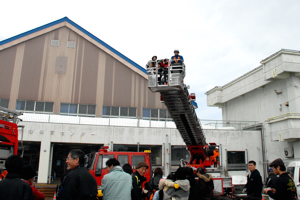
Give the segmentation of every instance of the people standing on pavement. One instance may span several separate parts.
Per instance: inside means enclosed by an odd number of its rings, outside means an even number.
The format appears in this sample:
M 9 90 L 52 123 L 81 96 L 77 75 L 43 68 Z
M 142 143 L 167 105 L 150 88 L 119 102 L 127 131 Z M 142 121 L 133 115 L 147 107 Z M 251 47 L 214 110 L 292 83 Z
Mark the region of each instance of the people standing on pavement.
M 247 177 L 247 183 L 245 187 L 247 190 L 247 197 L 251 199 L 262 199 L 262 178 L 259 172 L 256 168 L 256 162 L 252 160 L 248 162 L 248 167 L 250 171 Z
M 142 184 L 146 181 L 146 178 L 144 176 L 147 171 L 149 167 L 148 167 L 147 163 L 143 162 L 139 162 L 136 167 L 136 172 L 133 173 L 132 178 L 132 186 L 133 188 L 131 192 L 131 196 L 132 200 L 139 200 L 144 199 Z
M 22 181 L 20 176 L 22 171 L 23 165 L 23 160 L 20 156 L 16 155 L 15 155 L 8 157 L 5 163 L 5 167 L 8 172 L 8 173 L 5 178 L 1 181 L 0 182 L 0 199 L 3 200 L 34 200 L 34 198 L 32 190 L 29 184 Z
M 155 192 L 154 197 L 153 195 L 153 200 L 163 200 L 164 198 L 164 190 L 170 189 L 168 188 L 170 187 L 174 187 L 179 188 L 179 185 L 177 184 L 175 184 L 176 178 L 175 179 L 175 174 L 172 173 L 168 175 L 166 179 L 161 179 L 159 183 L 159 190 Z
M 149 182 L 148 186 L 149 190 L 148 195 L 147 193 L 148 199 L 152 199 L 155 193 L 155 192 L 159 190 L 158 187 L 159 183 L 162 178 L 163 174 L 163 170 L 159 167 L 155 168 L 155 169 L 153 173 L 154 174 L 150 181 Z
M 27 165 L 25 166 L 24 166 L 22 170 L 21 177 L 23 180 L 25 182 L 29 184 L 32 190 L 34 197 L 35 200 L 43 200 L 45 199 L 45 195 L 37 189 L 34 185 L 34 178 L 36 175 L 36 173 L 32 166 Z
M 189 182 L 186 178 L 187 172 L 185 168 L 179 167 L 175 173 L 176 182 L 169 182 L 169 183 L 166 181 L 164 182 L 166 185 L 164 189 L 164 199 L 172 199 L 173 197 L 177 197 L 174 199 L 179 200 L 188 200 L 189 198 L 189 194 L 190 186 Z M 160 187 L 161 189 L 161 186 Z
M 60 194 L 60 200 L 95 200 L 98 193 L 97 188 L 97 183 L 95 179 L 87 170 L 84 166 L 84 157 L 85 153 L 82 150 L 78 149 L 74 149 L 69 152 L 69 153 L 66 160 L 67 165 L 67 169 L 69 170 L 68 174 L 65 176 L 63 181 L 61 185 L 62 187 Z
M 163 170 L 159 167 L 158 167 L 154 170 L 153 174 L 154 174 L 152 179 L 150 181 L 150 187 L 154 189 L 154 190 L 158 190 L 158 186 L 160 179 L 162 179 L 163 174 Z
M 199 185 L 197 180 L 195 179 L 196 175 L 194 174 L 194 170 L 190 167 L 186 167 L 187 175 L 187 180 L 189 180 L 190 185 L 189 200 L 191 200 L 198 199 L 200 195 L 199 190 Z
M 132 175 L 133 171 L 131 165 L 129 163 L 125 163 L 127 164 L 124 164 L 122 168 L 124 172 L 129 173 L 127 174 Z
M 205 169 L 200 167 L 201 168 L 198 168 L 196 173 L 199 178 L 198 182 L 198 186 L 200 195 L 200 198 L 198 199 L 205 200 L 209 200 L 213 199 L 213 192 L 214 188 L 213 177 L 212 178 L 211 174 L 207 174 Z
M 279 177 L 276 183 L 275 188 L 276 189 L 272 189 L 268 188 L 263 191 L 270 196 L 272 198 L 276 200 L 293 200 L 297 199 L 297 196 L 295 184 L 293 180 L 286 172 L 286 168 L 282 160 L 283 159 L 278 158 L 273 161 L 269 166 L 272 167 L 273 171 L 275 175 L 279 175 Z
M 106 163 L 107 169 L 109 173 L 104 176 L 101 183 L 101 187 L 103 195 L 103 200 L 111 200 L 118 199 L 127 200 L 131 200 L 132 181 L 132 177 L 128 173 L 124 172 L 118 160 L 114 158 L 110 158 Z
M 269 168 L 268 173 L 269 174 L 266 180 L 266 183 L 265 184 L 267 188 L 275 188 L 276 183 L 278 179 L 277 175 L 275 173 L 274 175 L 273 168 Z

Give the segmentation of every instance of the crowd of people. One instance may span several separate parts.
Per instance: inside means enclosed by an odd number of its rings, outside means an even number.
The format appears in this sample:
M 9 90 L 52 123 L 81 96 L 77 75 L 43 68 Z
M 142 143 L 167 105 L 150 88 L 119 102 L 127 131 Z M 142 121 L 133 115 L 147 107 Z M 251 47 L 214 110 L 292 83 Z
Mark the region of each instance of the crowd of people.
M 173 65 L 180 64 L 184 62 L 184 58 L 180 55 L 179 56 L 179 51 L 180 50 L 176 49 L 174 51 L 174 56 L 171 57 L 171 63 L 170 60 L 166 58 L 164 59 L 157 60 L 157 56 L 155 55 L 153 56 L 151 60 L 150 59 L 146 65 L 147 70 L 148 69 L 156 67 L 157 64 L 158 70 L 158 75 L 159 73 L 158 82 L 161 85 L 166 85 L 168 82 L 168 67 L 170 62 L 172 66 Z
M 150 167 L 144 162 L 139 162 L 136 167 L 136 171 L 133 172 L 131 165 L 127 163 L 121 166 L 119 160 L 112 158 L 105 162 L 108 173 L 103 177 L 101 185 L 102 200 L 113 200 L 117 199 L 128 200 L 161 200 L 165 199 L 170 200 L 210 200 L 214 198 L 214 185 L 212 176 L 206 173 L 206 169 L 199 167 L 194 174 L 194 169 L 187 167 L 179 167 L 175 173 L 169 174 L 165 180 L 163 177 L 163 170 L 160 168 L 156 168 L 150 180 L 145 179 L 145 174 Z M 262 178 L 259 172 L 256 168 L 256 162 L 252 160 L 248 162 L 249 172 L 245 189 L 247 196 L 245 199 L 262 199 L 262 192 L 268 194 L 270 199 L 281 200 L 293 200 L 297 199 L 296 187 L 292 178 L 286 171 L 287 170 L 281 158 L 275 160 L 270 164 L 269 175 L 265 183 L 266 187 L 263 192 L 263 185 Z M 94 200 L 99 199 L 99 193 L 96 180 L 87 170 L 84 166 L 84 152 L 78 148 L 70 151 L 66 160 L 68 172 L 64 177 L 61 185 L 57 188 L 56 195 L 57 200 Z M 46 198 L 40 191 L 35 188 L 33 181 L 36 174 L 35 170 L 30 166 L 23 166 L 23 161 L 20 156 L 12 155 L 6 161 L 5 166 L 8 173 L 4 179 L 0 183 L 0 200 L 42 200 Z
M 180 168 L 174 173 L 169 174 L 165 180 L 163 177 L 163 170 L 157 167 L 154 171 L 153 176 L 149 181 L 144 176 L 148 169 L 147 163 L 143 162 L 139 162 L 136 168 L 136 172 L 133 173 L 129 164 L 125 164 L 122 169 L 119 162 L 114 157 L 105 162 L 109 173 L 103 177 L 101 187 L 104 200 L 120 199 L 129 200 L 141 200 L 146 198 L 150 200 L 172 199 L 173 198 L 180 200 L 201 199 L 212 199 L 214 187 L 212 177 L 210 174 L 206 174 L 205 169 L 201 168 L 197 169 L 197 174 L 194 173 L 192 168 Z M 198 176 L 198 180 L 194 179 Z M 144 181 L 145 182 L 144 189 L 143 186 Z
M 282 200 L 297 200 L 297 193 L 296 189 L 295 184 L 292 177 L 286 172 L 286 168 L 282 159 L 279 158 L 270 163 L 269 167 L 269 175 L 265 184 L 267 188 L 263 190 L 263 185 L 262 178 L 259 172 L 256 168 L 256 162 L 252 160 L 248 162 L 249 171 L 250 171 L 247 177 L 247 183 L 245 187 L 247 194 L 247 199 L 256 200 L 262 200 L 262 192 L 269 195 L 269 199 Z
M 45 200 L 45 195 L 35 188 L 33 181 L 36 174 L 34 169 L 30 166 L 23 166 L 23 160 L 20 156 L 14 155 L 7 158 L 5 166 L 8 173 L 4 179 L 0 183 L 0 200 Z

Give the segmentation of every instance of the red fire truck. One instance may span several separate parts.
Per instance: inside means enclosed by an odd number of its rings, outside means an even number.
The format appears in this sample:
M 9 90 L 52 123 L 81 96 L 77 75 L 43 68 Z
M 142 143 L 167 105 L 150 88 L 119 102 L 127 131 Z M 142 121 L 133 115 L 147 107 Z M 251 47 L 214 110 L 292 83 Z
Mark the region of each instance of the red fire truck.
M 98 187 L 98 189 L 101 189 L 101 182 L 105 174 L 109 173 L 108 172 L 106 168 L 106 161 L 111 158 L 116 158 L 119 162 L 122 167 L 125 163 L 129 163 L 132 167 L 134 172 L 136 171 L 136 167 L 138 162 L 146 162 L 149 167 L 149 168 L 145 174 L 144 177 L 149 181 L 151 177 L 151 166 L 150 151 L 142 152 L 120 152 L 108 151 L 108 146 L 105 146 L 97 152 L 93 154 L 93 156 L 90 161 L 90 165 L 88 167 L 89 171 L 96 179 Z
M 5 162 L 8 157 L 12 155 L 17 155 L 18 147 L 18 129 L 17 122 L 19 121 L 18 116 L 23 114 L 19 112 L 2 107 L 0 107 L 0 168 L 1 172 L 0 179 L 2 180 L 6 175 L 5 166 Z

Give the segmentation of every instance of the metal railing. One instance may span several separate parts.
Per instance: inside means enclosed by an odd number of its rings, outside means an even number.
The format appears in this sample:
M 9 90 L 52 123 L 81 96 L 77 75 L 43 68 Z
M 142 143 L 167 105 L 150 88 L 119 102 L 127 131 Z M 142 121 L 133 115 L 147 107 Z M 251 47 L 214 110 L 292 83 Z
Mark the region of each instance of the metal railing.
M 176 128 L 175 124 L 171 118 L 162 118 L 158 119 L 144 118 L 123 118 L 110 116 L 92 117 L 69 116 L 52 114 L 41 114 L 27 113 L 23 113 L 23 115 L 19 117 L 24 122 L 34 122 L 55 123 L 72 124 L 91 125 L 114 126 L 140 127 L 163 128 Z M 203 129 L 217 129 L 240 130 L 244 130 L 244 128 L 250 125 L 259 126 L 259 123 L 254 121 L 234 121 L 212 120 L 208 120 L 200 120 Z
M 244 130 L 251 126 L 251 129 L 255 129 L 255 127 L 260 127 L 261 125 L 262 124 L 257 121 L 241 121 L 223 120 L 209 120 L 203 119 L 205 120 L 200 120 L 201 124 L 203 129 L 227 129 L 240 130 Z

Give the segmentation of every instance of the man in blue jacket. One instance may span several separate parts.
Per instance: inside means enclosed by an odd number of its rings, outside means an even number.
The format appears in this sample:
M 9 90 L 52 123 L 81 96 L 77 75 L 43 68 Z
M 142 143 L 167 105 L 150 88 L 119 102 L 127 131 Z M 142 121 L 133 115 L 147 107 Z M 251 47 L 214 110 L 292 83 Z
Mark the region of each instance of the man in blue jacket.
M 101 185 L 103 196 L 103 200 L 121 199 L 124 200 L 131 200 L 132 181 L 132 177 L 128 173 L 124 172 L 118 160 L 114 158 L 110 158 L 106 163 L 107 169 L 110 172 L 104 176 L 102 180 Z
M 175 49 L 174 52 L 175 55 L 171 57 L 171 61 L 172 65 L 174 63 L 183 63 L 184 61 L 183 57 L 180 55 L 179 54 L 179 50 L 177 49 Z

